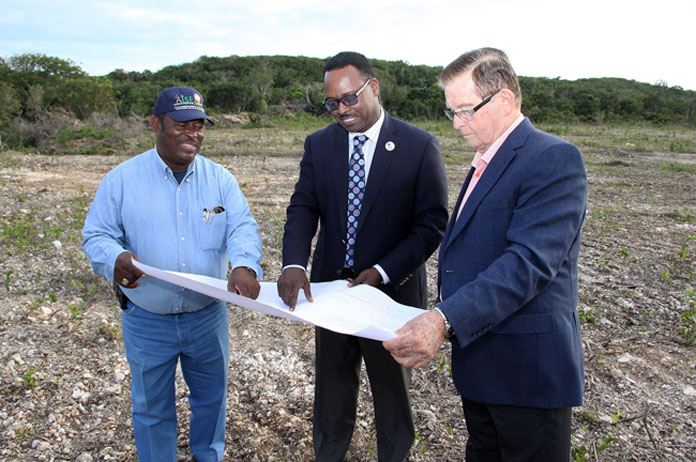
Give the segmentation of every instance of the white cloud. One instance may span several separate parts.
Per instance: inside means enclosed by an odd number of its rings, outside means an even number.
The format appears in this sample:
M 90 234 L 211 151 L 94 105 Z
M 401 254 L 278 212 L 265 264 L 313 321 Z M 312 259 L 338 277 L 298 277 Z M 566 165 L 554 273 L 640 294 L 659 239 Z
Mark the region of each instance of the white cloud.
M 422 0 L 359 0 L 348 4 L 313 0 L 210 1 L 193 4 L 179 0 L 144 2 L 140 0 L 79 2 L 74 0 L 49 3 L 32 0 L 9 0 L 8 13 L 0 19 L 0 43 L 5 56 L 27 52 L 40 52 L 77 61 L 89 74 L 100 75 L 118 68 L 155 71 L 169 65 L 192 61 L 200 56 L 259 55 L 299 55 L 324 58 L 343 50 L 357 50 L 371 58 L 407 61 L 412 64 L 445 65 L 464 51 L 483 46 L 494 46 L 507 51 L 520 75 L 570 78 L 614 76 L 654 83 L 657 79 L 696 90 L 696 65 L 682 50 L 693 42 L 691 32 L 696 11 L 696 3 L 691 0 L 663 0 L 658 3 L 641 0 L 494 0 L 487 2 L 468 0 L 432 0 L 423 4 Z

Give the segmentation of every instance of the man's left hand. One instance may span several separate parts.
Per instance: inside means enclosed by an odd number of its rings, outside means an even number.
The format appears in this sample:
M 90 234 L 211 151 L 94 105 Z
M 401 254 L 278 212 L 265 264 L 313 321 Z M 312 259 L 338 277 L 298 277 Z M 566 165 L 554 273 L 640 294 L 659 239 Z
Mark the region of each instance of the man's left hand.
M 441 316 L 435 311 L 429 311 L 418 316 L 407 323 L 403 327 L 396 331 L 397 337 L 383 343 L 384 348 L 390 351 L 396 361 L 406 367 L 419 369 L 424 366 L 436 355 L 444 340 L 444 322 Z
M 349 286 L 352 287 L 362 284 L 366 284 L 370 285 L 374 287 L 378 287 L 382 282 L 382 277 L 378 270 L 374 268 L 369 268 L 364 270 L 355 278 L 349 280 Z
M 260 290 L 260 285 L 254 274 L 246 267 L 235 267 L 230 275 L 227 286 L 227 290 L 252 299 L 256 299 L 258 297 Z

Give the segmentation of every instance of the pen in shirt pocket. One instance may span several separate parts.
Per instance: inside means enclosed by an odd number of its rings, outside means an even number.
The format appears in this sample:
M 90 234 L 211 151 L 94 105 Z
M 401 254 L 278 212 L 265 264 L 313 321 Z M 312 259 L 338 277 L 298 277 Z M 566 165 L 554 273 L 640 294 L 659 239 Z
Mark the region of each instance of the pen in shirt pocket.
M 204 222 L 208 224 L 211 224 L 213 215 L 218 214 L 219 214 L 225 211 L 224 207 L 220 205 L 219 205 L 214 207 L 214 208 L 210 210 L 206 208 L 203 209 L 203 214 Z

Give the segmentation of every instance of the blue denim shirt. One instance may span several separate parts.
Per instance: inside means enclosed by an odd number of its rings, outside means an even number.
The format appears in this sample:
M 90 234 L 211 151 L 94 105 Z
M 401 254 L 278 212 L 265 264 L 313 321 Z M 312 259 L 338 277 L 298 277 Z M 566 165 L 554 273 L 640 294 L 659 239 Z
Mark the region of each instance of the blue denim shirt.
M 233 267 L 246 266 L 255 270 L 259 278 L 263 277 L 261 267 L 261 241 L 256 223 L 250 212 L 248 204 L 232 174 L 222 166 L 198 155 L 189 166 L 182 182 L 178 184 L 170 168 L 163 162 L 156 150 L 152 149 L 122 163 L 109 172 L 100 183 L 83 228 L 83 249 L 95 273 L 112 280 L 117 255 L 129 250 L 144 263 L 162 269 L 209 276 L 222 279 L 226 279 L 229 261 Z M 214 301 L 211 297 L 184 289 L 152 277 L 139 279 L 140 287 L 133 289 L 122 289 L 129 299 L 137 305 L 149 311 L 162 314 L 198 311 Z M 210 210 L 220 205 L 225 211 L 215 214 L 205 214 L 204 209 Z

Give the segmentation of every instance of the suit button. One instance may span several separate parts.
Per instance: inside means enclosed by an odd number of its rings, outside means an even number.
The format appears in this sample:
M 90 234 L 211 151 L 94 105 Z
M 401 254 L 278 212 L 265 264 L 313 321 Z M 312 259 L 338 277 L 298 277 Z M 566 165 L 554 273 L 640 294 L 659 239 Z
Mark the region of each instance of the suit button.
M 346 245 L 345 244 L 347 243 L 345 239 L 343 239 L 341 240 L 342 244 Z

